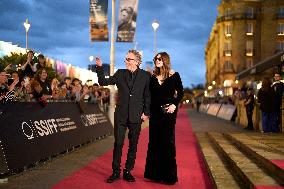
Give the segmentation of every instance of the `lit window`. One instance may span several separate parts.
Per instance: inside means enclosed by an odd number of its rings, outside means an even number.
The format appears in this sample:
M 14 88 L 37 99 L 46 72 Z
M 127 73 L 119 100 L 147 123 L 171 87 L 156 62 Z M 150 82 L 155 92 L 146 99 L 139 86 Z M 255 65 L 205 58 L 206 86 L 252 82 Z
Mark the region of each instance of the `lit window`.
M 284 18 L 284 7 L 280 7 L 278 10 L 277 17 L 280 18 Z
M 231 18 L 232 14 L 232 12 L 230 8 L 227 8 L 225 11 L 225 18 L 227 19 Z
M 251 68 L 253 65 L 253 60 L 250 58 L 246 60 L 246 66 L 247 68 Z
M 284 51 L 284 41 L 278 41 L 276 44 L 276 52 L 280 52 Z
M 277 31 L 278 35 L 284 35 L 284 23 L 279 23 L 278 26 Z
M 246 10 L 246 14 L 245 12 L 246 18 L 254 18 L 254 8 L 252 7 L 247 7 Z
M 226 37 L 230 37 L 232 33 L 232 26 L 230 25 L 225 25 L 225 35 Z
M 224 63 L 224 70 L 228 71 L 232 70 L 233 67 L 231 61 L 230 60 L 226 60 Z
M 225 42 L 224 47 L 224 52 L 225 56 L 231 56 L 232 52 L 231 47 L 231 42 Z
M 253 24 L 251 23 L 247 23 L 247 27 L 246 30 L 247 28 L 246 35 L 253 35 Z
M 253 56 L 253 41 L 247 41 L 246 44 L 246 56 Z

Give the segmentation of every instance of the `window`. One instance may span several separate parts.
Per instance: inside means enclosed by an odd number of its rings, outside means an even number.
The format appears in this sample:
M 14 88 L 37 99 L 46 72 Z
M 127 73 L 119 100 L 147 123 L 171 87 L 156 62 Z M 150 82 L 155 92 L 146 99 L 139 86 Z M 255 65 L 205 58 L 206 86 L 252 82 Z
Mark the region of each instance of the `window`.
M 246 60 L 246 66 L 247 68 L 251 68 L 253 65 L 253 59 L 249 58 Z
M 246 56 L 253 56 L 253 41 L 247 41 L 246 44 Z
M 278 10 L 277 17 L 278 18 L 284 18 L 284 7 L 280 7 Z
M 246 35 L 253 35 L 253 23 L 247 23 L 246 30 Z
M 278 35 L 284 35 L 284 23 L 279 23 L 278 26 L 277 31 Z
M 276 45 L 276 52 L 280 52 L 284 51 L 284 41 L 278 41 Z
M 231 56 L 232 52 L 231 47 L 231 42 L 225 42 L 224 47 L 224 55 L 227 56 Z
M 230 60 L 226 60 L 224 63 L 224 70 L 227 71 L 231 71 L 233 67 L 231 61 Z
M 247 7 L 246 9 L 245 16 L 246 14 L 246 18 L 254 18 L 254 8 L 252 7 Z
M 225 35 L 226 37 L 230 37 L 232 33 L 232 26 L 230 25 L 225 25 Z
M 223 15 L 225 15 L 225 19 L 227 19 L 231 18 L 232 14 L 232 12 L 230 8 L 228 8 L 225 10 L 225 14 Z

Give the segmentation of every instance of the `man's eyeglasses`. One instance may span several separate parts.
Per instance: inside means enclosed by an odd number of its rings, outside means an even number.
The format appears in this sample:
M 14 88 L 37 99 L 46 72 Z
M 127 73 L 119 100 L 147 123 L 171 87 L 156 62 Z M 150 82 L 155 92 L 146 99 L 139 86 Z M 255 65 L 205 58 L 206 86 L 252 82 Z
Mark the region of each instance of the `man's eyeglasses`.
M 130 62 L 132 60 L 136 60 L 132 58 L 125 58 L 126 61 Z

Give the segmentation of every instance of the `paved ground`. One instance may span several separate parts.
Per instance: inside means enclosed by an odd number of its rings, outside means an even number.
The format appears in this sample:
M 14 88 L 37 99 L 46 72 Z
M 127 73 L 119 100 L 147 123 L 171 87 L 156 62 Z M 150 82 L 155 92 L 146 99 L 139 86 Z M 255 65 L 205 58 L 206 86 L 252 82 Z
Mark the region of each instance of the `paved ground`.
M 9 177 L 8 183 L 4 184 L 0 184 L 0 189 L 45 189 L 49 188 L 56 183 L 76 170 L 87 164 L 92 160 L 101 155 L 112 148 L 114 139 L 112 136 L 109 136 L 100 141 L 95 142 L 84 146 L 68 154 L 57 157 L 47 162 L 41 164 L 37 166 L 19 174 Z M 190 119 L 194 132 L 216 131 L 217 132 L 247 132 L 240 127 L 231 122 L 220 119 L 206 114 L 198 113 L 193 110 L 189 110 Z
M 197 112 L 194 110 L 190 109 L 189 111 L 188 109 L 189 114 L 190 122 L 191 120 L 193 131 L 196 132 L 220 132 L 224 133 L 231 132 L 256 132 L 254 131 L 247 131 L 242 128 L 242 127 L 234 123 L 234 122 L 223 120 L 214 116 L 213 116 L 206 114 Z

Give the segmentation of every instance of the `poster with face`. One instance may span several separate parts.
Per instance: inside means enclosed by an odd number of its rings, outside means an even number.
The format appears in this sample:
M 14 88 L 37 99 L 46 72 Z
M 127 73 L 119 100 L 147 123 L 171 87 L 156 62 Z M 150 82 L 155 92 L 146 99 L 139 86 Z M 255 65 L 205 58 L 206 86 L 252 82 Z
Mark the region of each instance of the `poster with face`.
M 136 27 L 136 23 L 138 4 L 138 0 L 121 0 L 120 3 L 118 20 L 118 24 L 117 37 L 116 41 L 119 42 L 133 42 L 135 34 Z

